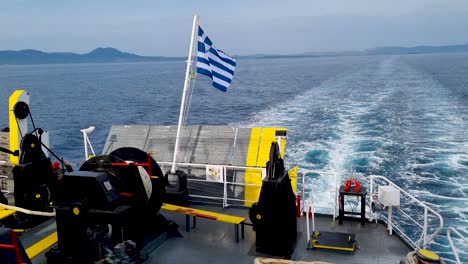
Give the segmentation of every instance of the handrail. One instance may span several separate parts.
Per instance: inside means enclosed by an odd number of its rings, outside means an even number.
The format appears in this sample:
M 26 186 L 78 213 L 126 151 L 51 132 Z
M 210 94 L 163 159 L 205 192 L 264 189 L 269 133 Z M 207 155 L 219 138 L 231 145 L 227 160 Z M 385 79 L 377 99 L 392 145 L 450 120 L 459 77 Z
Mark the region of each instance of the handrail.
M 0 175 L 0 191 L 5 195 L 10 193 L 8 189 L 8 184 L 7 180 L 8 182 L 9 177 L 5 175 Z
M 224 208 L 231 206 L 227 201 L 246 202 L 251 203 L 258 202 L 251 200 L 234 198 L 232 197 L 228 197 L 228 193 L 227 186 L 251 186 L 260 188 L 262 185 L 260 184 L 246 183 L 230 181 L 227 180 L 227 169 L 240 171 L 248 169 L 251 170 L 258 170 L 260 175 L 264 175 L 264 168 L 262 167 L 247 166 L 225 165 L 220 165 L 223 170 L 223 177 L 222 181 L 218 181 L 218 183 L 223 184 L 223 192 L 222 196 L 193 195 L 189 195 L 194 198 L 198 198 L 214 200 L 218 200 L 222 201 Z M 187 167 L 199 169 L 203 169 L 214 164 L 190 163 L 184 163 L 180 162 L 175 164 L 180 167 Z M 187 179 L 188 182 L 207 182 L 207 180 L 203 179 Z M 160 161 L 159 163 L 162 167 L 160 168 L 164 170 L 164 164 L 172 165 L 172 162 L 168 162 Z
M 447 229 L 447 238 L 448 240 L 453 253 L 457 264 L 461 264 L 463 262 L 461 262 L 458 254 L 457 249 L 454 245 L 450 233 L 451 235 L 451 231 L 452 231 L 460 238 L 466 243 L 468 244 L 468 239 L 465 237 L 458 231 L 454 228 L 450 226 Z
M 8 182 L 6 181 L 10 178 L 6 175 L 0 175 L 0 190 L 4 195 L 9 194 L 8 187 Z M 0 165 L 7 165 L 8 163 L 8 162 L 4 160 L 0 160 Z
M 193 163 L 177 162 L 176 165 L 184 167 L 184 166 L 198 168 L 203 168 L 207 166 L 214 165 L 216 164 Z M 228 165 L 220 165 L 223 167 L 230 169 L 237 169 L 241 170 L 246 169 L 256 169 L 260 170 L 264 169 L 263 167 L 255 166 L 246 166 Z M 172 162 L 160 161 L 158 161 L 158 164 L 164 165 L 165 164 L 172 164 Z
M 422 248 L 426 250 L 426 246 L 432 242 L 442 229 L 443 225 L 443 219 L 441 215 L 421 201 L 416 198 L 394 183 L 383 176 L 377 175 L 370 175 L 370 199 L 371 205 L 374 200 L 373 193 L 372 194 L 373 189 L 374 179 L 378 179 L 382 180 L 386 182 L 390 185 L 395 188 L 415 202 L 424 209 L 424 219 L 422 239 Z M 439 220 L 439 225 L 437 229 L 427 238 L 428 221 L 428 212 L 430 212 L 436 216 Z M 413 243 L 411 244 L 418 245 L 413 241 L 409 241 Z M 372 219 L 372 213 L 371 215 L 371 221 Z
M 318 170 L 308 170 L 309 173 L 315 173 L 320 175 L 322 174 L 330 176 L 334 177 L 333 178 L 333 186 L 332 190 L 328 189 L 324 191 L 317 190 L 315 189 L 313 190 L 315 194 L 320 193 L 332 193 L 333 201 L 333 205 L 332 207 L 324 206 L 318 206 L 314 205 L 314 208 L 332 209 L 333 219 L 333 221 L 335 221 L 338 214 L 337 215 L 338 199 L 338 193 L 339 187 L 337 173 L 333 172 L 326 172 Z M 304 194 L 310 191 L 310 195 L 312 196 L 312 189 L 306 187 L 305 176 L 306 175 L 301 173 L 300 174 L 302 174 L 302 189 L 301 194 L 306 195 Z M 302 212 L 305 212 L 308 208 L 304 205 L 301 209 Z M 299 179 L 300 177 L 299 172 L 297 178 Z
M 309 197 L 305 202 L 304 200 L 304 207 L 307 208 L 306 213 L 306 227 L 307 236 L 306 238 L 307 248 L 310 248 L 310 242 L 311 236 L 310 231 L 309 218 L 311 218 L 312 224 L 312 232 L 315 233 L 315 213 L 314 200 L 312 194 L 312 190 L 311 193 Z

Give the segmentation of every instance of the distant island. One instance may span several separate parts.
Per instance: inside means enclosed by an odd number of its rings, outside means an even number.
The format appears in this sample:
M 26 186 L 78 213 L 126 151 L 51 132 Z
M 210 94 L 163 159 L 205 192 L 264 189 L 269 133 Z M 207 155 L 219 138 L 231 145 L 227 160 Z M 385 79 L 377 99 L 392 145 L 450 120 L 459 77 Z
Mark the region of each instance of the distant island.
M 80 54 L 68 52 L 53 52 L 49 53 L 31 49 L 16 51 L 0 51 L 0 65 L 5 64 L 49 64 L 72 63 L 101 63 L 124 62 L 144 62 L 165 61 L 186 60 L 182 57 L 146 56 L 142 56 L 130 53 L 120 51 L 114 48 L 98 48 L 86 54 Z M 389 47 L 381 47 L 360 51 L 324 52 L 311 52 L 296 54 L 259 54 L 243 56 L 241 55 L 233 56 L 237 58 L 265 59 L 270 58 L 288 58 L 311 57 L 351 56 L 382 55 L 398 55 L 419 54 L 442 53 L 459 53 L 468 52 L 468 44 L 460 45 L 432 46 L 398 47 L 400 46 Z
M 80 54 L 68 52 L 53 52 L 49 53 L 31 49 L 16 51 L 0 51 L 0 64 L 50 64 L 73 63 L 98 63 L 121 62 L 144 62 L 161 61 L 182 60 L 185 58 L 156 56 L 142 56 L 130 53 L 123 52 L 113 48 L 98 48 L 86 54 Z
M 401 46 L 382 47 L 378 47 L 361 51 L 350 51 L 328 52 L 311 52 L 296 54 L 288 54 L 284 55 L 272 54 L 259 54 L 244 56 L 236 56 L 242 58 L 288 58 L 311 57 L 325 57 L 348 56 L 358 56 L 381 55 L 399 55 L 422 54 L 447 53 L 468 53 L 468 44 L 463 44 L 461 45 L 431 46 L 399 47 Z

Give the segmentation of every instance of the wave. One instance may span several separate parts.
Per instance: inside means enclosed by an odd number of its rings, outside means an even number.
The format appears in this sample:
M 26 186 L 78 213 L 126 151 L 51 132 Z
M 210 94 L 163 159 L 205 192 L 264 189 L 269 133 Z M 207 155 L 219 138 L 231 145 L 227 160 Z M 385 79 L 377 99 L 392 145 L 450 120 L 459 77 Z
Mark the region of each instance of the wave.
M 318 208 L 329 207 L 334 199 L 329 191 L 333 188 L 334 180 L 330 175 L 336 175 L 340 183 L 354 172 L 356 176 L 365 182 L 367 175 L 374 174 L 383 175 L 407 189 L 416 197 L 435 207 L 444 217 L 455 220 L 456 226 L 468 226 L 468 216 L 463 208 L 468 200 L 466 182 L 468 158 L 466 152 L 468 141 L 466 134 L 466 119 L 459 116 L 459 106 L 446 96 L 445 87 L 426 74 L 406 63 L 393 57 L 373 65 L 364 66 L 356 70 L 338 75 L 280 104 L 257 113 L 245 124 L 263 126 L 284 126 L 290 128 L 287 157 L 290 163 L 297 164 L 307 177 L 306 183 L 308 187 L 314 189 L 318 195 L 315 199 Z M 322 194 L 317 190 L 325 190 Z

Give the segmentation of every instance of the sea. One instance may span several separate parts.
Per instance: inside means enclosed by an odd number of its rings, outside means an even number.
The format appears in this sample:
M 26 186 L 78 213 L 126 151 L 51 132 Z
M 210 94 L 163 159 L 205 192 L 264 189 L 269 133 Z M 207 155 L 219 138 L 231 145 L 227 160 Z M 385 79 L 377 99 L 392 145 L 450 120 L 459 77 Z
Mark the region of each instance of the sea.
M 232 86 L 225 94 L 212 87 L 209 77 L 198 76 L 191 97 L 187 124 L 228 125 L 240 127 L 277 126 L 289 128 L 286 158 L 288 166 L 298 165 L 299 172 L 306 176 L 306 184 L 314 192 L 327 192 L 333 185 L 332 175 L 337 175 L 340 182 L 354 174 L 365 186 L 369 181 L 369 175 L 385 176 L 440 213 L 444 219 L 444 228 L 430 248 L 440 253 L 442 257 L 453 259 L 446 237 L 446 227 L 453 226 L 463 234 L 468 236 L 468 53 L 446 54 L 304 58 L 239 59 Z M 176 125 L 178 117 L 185 71 L 185 61 L 170 62 L 22 65 L 0 65 L 0 128 L 8 126 L 8 97 L 16 89 L 26 89 L 31 95 L 30 108 L 35 125 L 50 132 L 51 147 L 57 155 L 75 164 L 84 160 L 83 140 L 80 129 L 92 126 L 97 127 L 89 137 L 97 153 L 101 152 L 111 125 L 153 124 L 158 125 Z M 409 222 L 402 226 L 411 238 L 420 239 L 421 232 L 410 226 Z M 463 262 L 468 263 L 468 247 L 455 239 Z M 320 195 L 314 200 L 318 207 L 328 207 L 330 199 L 320 199 Z M 438 222 L 432 217 L 429 222 L 430 232 Z M 400 221 L 406 221 L 402 215 Z

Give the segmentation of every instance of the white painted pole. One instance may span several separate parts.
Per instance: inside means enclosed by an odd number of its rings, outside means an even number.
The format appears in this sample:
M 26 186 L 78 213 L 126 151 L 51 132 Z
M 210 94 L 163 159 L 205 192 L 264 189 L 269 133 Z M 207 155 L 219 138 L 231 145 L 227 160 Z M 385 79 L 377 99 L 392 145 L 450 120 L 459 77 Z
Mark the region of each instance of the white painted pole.
M 88 150 L 86 138 L 86 131 L 85 133 L 82 129 L 83 136 L 83 140 L 85 155 L 85 160 L 84 158 L 85 162 L 88 158 Z
M 96 156 L 95 152 L 90 141 L 88 134 L 86 134 L 86 139 L 90 149 L 92 153 L 93 157 Z M 88 157 L 89 159 L 89 156 Z
M 423 249 L 426 249 L 427 241 L 427 236 L 428 220 L 428 212 L 427 208 L 424 208 L 424 219 L 423 236 Z
M 227 170 L 225 166 L 223 166 L 223 183 L 224 187 L 223 194 L 223 208 L 227 208 L 228 207 L 227 200 Z
M 312 231 L 314 234 L 316 230 L 315 229 L 315 215 L 314 200 L 312 199 L 311 211 L 312 223 Z
M 339 203 L 338 202 L 339 197 L 338 194 L 339 191 L 338 178 L 335 172 L 334 175 L 334 182 L 335 180 L 334 186 L 334 199 L 335 205 L 333 209 L 333 221 L 337 220 L 336 219 L 336 209 Z M 343 206 L 343 211 L 344 209 L 344 204 L 340 206 Z
M 369 195 L 370 200 L 369 204 L 371 208 L 370 209 L 370 222 L 373 222 L 374 216 L 374 212 L 372 212 L 372 205 L 374 201 L 373 196 L 373 177 L 371 174 L 370 179 L 370 188 L 369 192 L 370 196 Z
M 307 204 L 306 211 L 306 221 L 307 229 L 306 227 L 307 232 L 307 236 L 306 240 L 307 244 L 307 248 L 308 248 L 312 245 L 310 243 L 311 237 L 310 232 L 309 219 L 309 215 L 310 209 L 309 204 Z
M 388 206 L 388 227 L 389 235 L 392 235 L 393 230 L 392 221 L 392 212 L 393 206 Z
M 83 129 L 79 130 L 83 133 L 83 140 L 85 155 L 85 161 L 89 159 L 88 144 L 94 156 L 95 156 L 95 153 L 89 140 L 88 134 L 94 131 L 95 127 L 93 126 L 91 126 L 85 129 Z
M 186 71 L 184 86 L 182 97 L 179 117 L 175 145 L 172 165 L 171 172 L 175 174 L 177 156 L 179 149 L 179 145 L 180 135 L 183 118 L 184 111 L 185 107 L 185 103 L 187 91 L 190 86 L 190 82 L 192 65 L 193 61 L 192 62 L 193 56 L 195 43 L 198 36 L 197 32 L 198 28 L 198 15 L 194 15 L 193 20 L 193 25 L 190 45 Z

